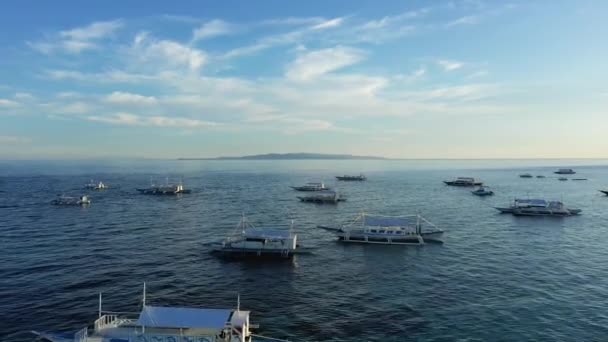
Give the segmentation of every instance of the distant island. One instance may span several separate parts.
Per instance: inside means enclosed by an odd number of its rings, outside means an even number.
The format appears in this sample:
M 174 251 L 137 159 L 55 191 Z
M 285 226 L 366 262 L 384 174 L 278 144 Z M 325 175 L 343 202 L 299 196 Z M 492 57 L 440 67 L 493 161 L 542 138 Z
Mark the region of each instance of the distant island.
M 310 160 L 314 159 L 335 160 L 383 160 L 388 158 L 372 156 L 359 156 L 344 154 L 330 154 L 308 153 L 286 153 L 282 154 L 276 153 L 268 153 L 270 154 L 251 155 L 247 156 L 229 157 L 203 158 L 178 158 L 178 160 Z

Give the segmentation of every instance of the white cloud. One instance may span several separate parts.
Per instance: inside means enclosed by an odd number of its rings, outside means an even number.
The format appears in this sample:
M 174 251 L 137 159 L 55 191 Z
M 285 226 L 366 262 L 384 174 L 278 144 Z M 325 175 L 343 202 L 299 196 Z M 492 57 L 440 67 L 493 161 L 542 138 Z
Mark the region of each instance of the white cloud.
M 76 102 L 68 104 L 62 106 L 56 110 L 57 113 L 66 114 L 84 114 L 89 112 L 91 108 L 90 107 L 87 103 L 83 102 Z
M 449 28 L 450 27 L 462 25 L 470 25 L 478 23 L 479 19 L 477 16 L 472 15 L 470 16 L 465 16 L 452 21 L 448 22 L 445 26 Z
M 32 139 L 25 137 L 14 136 L 0 135 L 0 144 L 26 144 L 31 143 Z
M 105 101 L 112 103 L 119 104 L 147 104 L 145 105 L 155 104 L 158 100 L 152 96 L 145 96 L 137 94 L 125 92 L 113 92 L 105 98 Z
M 339 17 L 337 18 L 336 18 L 324 21 L 311 27 L 312 30 L 320 30 L 324 29 L 337 27 L 341 25 L 345 18 Z
M 120 20 L 112 20 L 114 21 L 96 22 L 86 26 L 58 32 L 58 33 L 49 35 L 46 40 L 35 42 L 25 42 L 28 46 L 44 54 L 50 54 L 58 51 L 68 53 L 77 54 L 83 51 L 98 48 L 98 43 L 101 39 L 106 38 L 112 35 L 125 24 Z
M 4 106 L 7 107 L 11 107 L 18 106 L 18 103 L 14 101 L 8 99 L 4 99 L 0 98 L 0 107 Z
M 14 98 L 22 100 L 30 100 L 34 98 L 32 95 L 32 94 L 25 92 L 17 92 L 16 94 L 15 92 Z
M 464 63 L 458 61 L 444 60 L 440 60 L 436 63 L 444 69 L 444 71 L 451 71 L 459 69 L 463 67 Z
M 359 62 L 364 58 L 364 54 L 362 50 L 346 47 L 338 46 L 336 47 L 313 51 L 304 54 L 299 57 L 287 67 L 286 75 L 289 79 L 301 81 L 309 80 L 330 72 Z
M 233 26 L 222 20 L 216 19 L 203 24 L 198 28 L 193 31 L 193 36 L 192 41 L 197 41 L 218 36 L 232 33 L 234 29 Z
M 134 61 L 134 66 L 143 63 L 153 63 L 152 68 L 157 69 L 158 65 L 181 66 L 185 66 L 192 71 L 196 71 L 207 62 L 207 55 L 201 50 L 170 40 L 157 40 L 152 38 L 145 32 L 140 32 L 134 37 L 134 42 L 129 51 L 129 55 Z
M 405 75 L 396 75 L 393 79 L 400 81 L 410 82 L 423 78 L 426 74 L 426 70 L 424 67 L 420 67 L 414 71 L 409 74 Z
M 189 118 L 177 117 L 155 116 L 142 116 L 124 112 L 120 112 L 115 114 L 107 116 L 89 116 L 88 120 L 101 122 L 120 125 L 145 126 L 166 127 L 182 127 L 186 128 L 209 127 L 214 127 L 219 125 L 218 123 Z

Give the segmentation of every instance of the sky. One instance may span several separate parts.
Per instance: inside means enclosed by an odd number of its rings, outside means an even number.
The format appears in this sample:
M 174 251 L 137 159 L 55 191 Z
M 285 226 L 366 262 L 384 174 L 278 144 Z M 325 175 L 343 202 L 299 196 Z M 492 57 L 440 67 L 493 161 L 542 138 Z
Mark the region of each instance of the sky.
M 0 3 L 0 159 L 136 158 L 205 157 L 297 152 L 340 153 L 404 158 L 608 158 L 608 1 L 364 1 L 360 0 L 338 1 L 55 1 L 11 0 Z

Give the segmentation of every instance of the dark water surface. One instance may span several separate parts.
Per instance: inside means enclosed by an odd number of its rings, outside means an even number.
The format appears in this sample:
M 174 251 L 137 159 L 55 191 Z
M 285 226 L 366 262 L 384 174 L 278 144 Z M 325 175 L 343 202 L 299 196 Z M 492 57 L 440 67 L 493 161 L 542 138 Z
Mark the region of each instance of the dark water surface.
M 142 282 L 148 282 L 148 303 L 163 305 L 234 307 L 240 292 L 242 307 L 252 311 L 252 321 L 261 325 L 258 333 L 301 341 L 598 341 L 608 339 L 608 198 L 596 190 L 608 187 L 608 161 L 530 161 L 130 161 L 0 162 L 0 341 L 32 341 L 29 329 L 78 330 L 96 318 L 98 292 L 104 292 L 104 308 L 120 311 L 139 311 Z M 332 235 L 314 226 L 347 220 L 362 211 L 391 215 L 420 213 L 446 231 L 444 244 L 418 247 L 349 245 L 336 244 Z M 243 212 L 255 223 L 286 224 L 293 218 L 302 244 L 318 248 L 313 255 L 302 255 L 288 262 L 238 262 L 219 259 L 209 254 L 207 245 L 233 230 Z M 518 218 L 498 214 L 493 206 L 507 204 L 514 196 L 563 200 L 569 206 L 583 209 L 582 216 L 559 219 L 545 218 Z M 348 201 L 335 206 L 300 203 L 289 186 L 322 179 L 347 195 Z M 194 193 L 176 197 L 156 197 L 136 194 L 135 187 L 148 186 L 150 177 L 162 181 L 165 176 L 181 179 Z M 90 193 L 93 203 L 87 208 L 51 206 L 49 202 L 59 193 L 79 195 L 89 179 L 102 180 L 112 188 Z M 477 198 L 466 189 L 443 186 L 441 180 L 458 176 L 475 176 L 492 186 L 497 195 L 491 198 Z M 552 171 L 559 167 L 574 167 L 587 181 L 558 181 Z M 334 182 L 334 175 L 363 172 L 369 177 L 367 182 Z M 546 174 L 546 179 L 520 179 L 518 173 Z

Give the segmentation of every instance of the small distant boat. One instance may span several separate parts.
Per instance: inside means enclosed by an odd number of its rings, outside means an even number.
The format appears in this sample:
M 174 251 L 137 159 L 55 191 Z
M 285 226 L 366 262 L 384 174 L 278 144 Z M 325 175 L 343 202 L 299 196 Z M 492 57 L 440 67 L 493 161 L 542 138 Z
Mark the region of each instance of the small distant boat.
M 561 181 L 566 181 L 569 179 L 566 177 L 559 177 L 558 180 Z
M 106 189 L 108 187 L 101 181 L 100 181 L 96 183 L 92 180 L 87 184 L 85 185 L 85 189 L 98 190 Z
M 137 188 L 136 190 L 143 194 L 154 195 L 168 195 L 187 194 L 191 193 L 191 190 L 185 189 L 182 183 L 174 184 L 169 184 L 168 179 L 165 185 L 156 185 L 152 184 L 149 188 Z
M 574 174 L 576 173 L 573 169 L 567 168 L 561 168 L 554 172 L 556 174 Z
M 543 199 L 515 199 L 509 207 L 495 207 L 502 213 L 506 213 L 518 216 L 571 216 L 580 214 L 581 210 L 579 209 L 566 208 L 563 203 L 559 201 L 547 201 Z
M 608 196 L 608 190 L 598 190 L 601 192 Z
M 330 188 L 324 185 L 326 184 L 322 183 L 306 183 L 305 185 L 301 186 L 292 186 L 293 189 L 299 191 L 321 191 L 330 190 Z
M 471 190 L 472 194 L 479 196 L 487 196 L 494 195 L 494 192 L 487 186 L 480 186 L 479 188 L 473 191 L 472 192 Z
M 444 231 L 439 229 L 420 215 L 402 216 L 397 217 L 369 215 L 362 213 L 355 218 L 338 227 L 322 226 L 317 227 L 327 230 L 335 234 L 340 242 L 376 244 L 417 245 L 422 245 L 426 243 L 441 243 L 441 237 Z M 425 228 L 422 226 L 430 226 L 430 228 Z
M 319 191 L 307 196 L 298 196 L 297 198 L 303 202 L 324 203 L 328 203 L 335 204 L 342 201 L 345 201 L 346 199 L 342 197 L 338 192 L 329 190 L 324 191 Z
M 336 176 L 337 179 L 341 181 L 365 181 L 366 179 L 366 177 L 362 174 L 358 175 L 350 175 Z
M 543 175 L 537 175 L 536 178 L 547 178 Z
M 461 186 L 465 187 L 470 186 L 482 186 L 483 182 L 479 181 L 474 178 L 470 177 L 458 177 L 457 179 L 450 181 L 445 181 L 443 182 L 447 185 L 454 186 Z
M 304 248 L 297 243 L 297 234 L 293 233 L 293 221 L 289 227 L 257 227 L 243 217 L 239 223 L 234 234 L 217 243 L 212 246 L 212 252 L 232 256 L 254 256 L 261 257 L 265 256 L 272 257 L 289 258 L 296 254 L 311 252 Z
M 573 181 L 585 181 L 589 179 L 586 178 L 572 178 Z
M 57 198 L 51 201 L 51 204 L 55 205 L 70 206 L 78 206 L 87 205 L 91 203 L 90 199 L 85 195 L 78 197 L 64 196 L 62 195 Z
M 99 295 L 99 304 L 98 317 L 91 327 L 85 327 L 75 333 L 31 331 L 43 341 L 58 342 L 131 342 L 140 341 L 175 342 L 179 341 L 186 342 L 236 342 L 283 341 L 255 335 L 249 330 L 258 326 L 250 323 L 250 311 L 240 310 L 240 296 L 234 309 L 176 307 L 147 305 L 146 299 L 146 287 L 144 282 L 143 303 L 140 313 L 126 313 L 102 310 L 102 294 Z
M 533 178 L 533 175 L 529 173 L 523 173 L 525 174 L 520 174 L 519 177 L 522 178 Z

